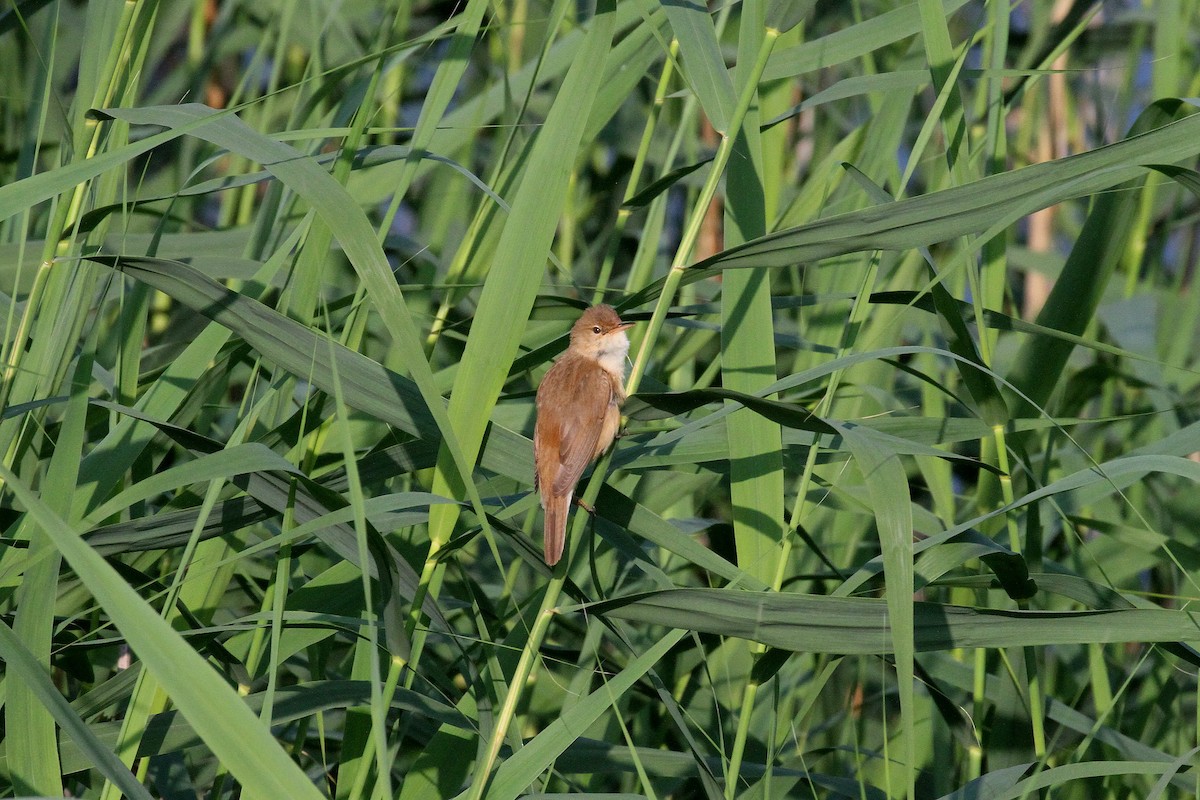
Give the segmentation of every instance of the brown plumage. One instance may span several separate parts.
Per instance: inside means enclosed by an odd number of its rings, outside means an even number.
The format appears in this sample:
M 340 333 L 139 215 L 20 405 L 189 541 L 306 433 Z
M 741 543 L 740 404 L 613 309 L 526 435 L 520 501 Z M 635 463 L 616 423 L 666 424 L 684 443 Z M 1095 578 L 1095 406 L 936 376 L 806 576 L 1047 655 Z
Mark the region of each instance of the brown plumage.
M 625 331 L 632 323 L 624 323 L 609 305 L 596 305 L 586 310 L 571 329 L 569 348 L 544 376 L 537 393 L 537 417 L 534 436 L 536 483 L 544 512 L 544 550 L 546 563 L 552 567 L 560 560 L 564 547 L 567 520 L 574 490 L 586 467 L 611 445 L 619 427 L 620 406 L 624 401 L 624 363 L 630 345 Z

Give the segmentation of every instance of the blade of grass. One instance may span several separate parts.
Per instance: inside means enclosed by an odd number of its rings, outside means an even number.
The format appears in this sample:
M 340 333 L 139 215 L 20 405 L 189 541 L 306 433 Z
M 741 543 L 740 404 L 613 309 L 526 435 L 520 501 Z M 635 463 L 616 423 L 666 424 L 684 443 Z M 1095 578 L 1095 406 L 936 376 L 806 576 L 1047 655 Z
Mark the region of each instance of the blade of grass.
M 741 638 L 796 652 L 860 655 L 894 653 L 888 600 L 807 595 L 796 593 L 756 593 L 724 589 L 674 589 L 641 593 L 585 605 L 587 611 L 630 621 Z M 913 651 L 924 652 L 966 647 L 994 648 L 1117 642 L 1167 642 L 1200 641 L 1200 614 L 1180 610 L 1142 609 L 1061 612 L 996 610 L 910 601 L 913 615 Z
M 1092 318 L 1112 275 L 1125 257 L 1129 236 L 1136 221 L 1139 193 L 1137 189 L 1144 184 L 1147 175 L 1143 172 L 1135 179 L 1097 197 L 1068 259 L 1036 321 L 1038 325 L 1077 335 L 1082 334 Z M 1025 342 L 1008 377 L 1014 389 L 1029 397 L 1018 407 L 1026 414 L 1040 414 L 1058 383 L 1073 346 L 1063 340 L 1034 337 Z M 1149 107 L 1138 117 L 1123 144 L 1154 136 L 1182 123 L 1195 122 L 1200 116 L 1196 114 L 1174 121 L 1187 106 L 1179 100 L 1160 100 Z M 1008 394 L 1010 408 L 1018 408 L 1011 390 Z
M 74 710 L 54 685 L 46 668 L 22 643 L 13 630 L 0 620 L 0 659 L 5 663 L 10 695 L 12 691 L 11 682 L 18 677 L 68 736 L 72 745 L 84 756 L 87 765 L 95 768 L 127 796 L 139 800 L 150 800 L 151 796 L 107 745 L 100 740 Z M 22 753 L 21 728 L 10 728 L 6 739 L 7 773 L 16 785 L 14 773 L 29 765 L 21 765 Z M 51 763 L 57 768 L 58 756 L 56 752 Z
M 739 567 L 765 583 L 771 583 L 778 570 L 784 529 L 784 483 L 781 426 L 757 414 L 732 414 L 726 423 L 735 545 Z M 751 394 L 774 381 L 776 360 L 770 272 L 763 269 L 739 271 L 726 276 L 721 297 L 721 381 L 726 389 Z M 778 204 L 778 183 L 767 174 L 756 99 L 735 128 L 727 133 L 735 137 L 731 157 L 740 166 L 726 177 L 724 234 L 726 243 L 737 244 L 764 235 Z M 765 2 L 743 2 L 739 27 L 738 54 L 738 95 L 753 93 L 758 88 L 742 82 L 757 81 L 780 32 L 767 26 Z M 758 690 L 758 681 L 751 676 L 744 684 L 725 784 L 725 800 L 733 800 L 742 783 L 741 768 Z M 761 648 L 754 648 L 754 656 L 761 656 Z
M 234 116 L 224 116 L 197 104 L 135 109 L 109 109 L 98 113 L 134 124 L 149 124 L 172 128 L 187 126 L 190 133 L 261 164 L 316 209 L 331 230 L 366 287 L 368 295 L 379 311 L 396 347 L 443 439 L 448 460 L 443 469 L 452 468 L 458 476 L 460 492 L 454 496 L 466 495 L 472 502 L 479 517 L 483 519 L 482 503 L 470 477 L 473 463 L 461 446 L 434 380 L 412 317 L 379 244 L 365 215 L 346 190 L 312 159 L 289 146 L 253 131 Z M 190 128 L 198 120 L 207 120 L 210 124 Z
M 319 799 L 322 795 L 288 756 L 231 687 L 203 660 L 197 652 L 129 586 L 107 562 L 83 542 L 76 530 L 40 500 L 36 494 L 12 472 L 0 464 L 0 475 L 34 520 L 44 528 L 64 558 L 116 624 L 147 668 L 152 672 L 218 759 L 248 790 L 265 796 Z
M 734 87 L 724 63 L 713 22 L 705 6 L 685 0 L 664 0 L 663 5 L 681 55 L 680 73 L 696 95 L 713 128 L 721 135 L 732 135 L 729 125 L 736 103 Z
M 63 792 L 62 774 L 53 717 L 61 717 L 60 697 L 52 703 L 47 701 L 40 672 L 49 670 L 54 629 L 54 613 L 57 603 L 61 558 L 47 534 L 33 520 L 26 518 L 25 525 L 29 543 L 29 564 L 16 595 L 16 611 L 13 630 L 6 632 L 17 637 L 9 646 L 19 648 L 21 657 L 35 662 L 39 670 L 33 674 L 29 665 L 6 683 L 5 719 L 8 744 L 13 766 L 9 776 L 17 790 L 24 794 L 57 795 Z M 65 410 L 44 484 L 48 505 L 57 513 L 69 518 L 73 490 L 77 482 L 80 457 L 84 447 L 87 404 L 87 392 L 97 334 L 89 336 L 88 349 L 77 361 L 71 383 L 72 393 Z M 127 769 L 116 773 L 126 786 Z M 105 758 L 108 773 L 112 772 L 112 762 Z
M 900 200 L 885 207 L 873 207 L 827 217 L 808 224 L 770 234 L 740 246 L 730 248 L 690 267 L 688 281 L 701 280 L 719 270 L 747 267 L 786 266 L 871 250 L 904 250 L 949 240 L 973 233 L 982 233 L 981 242 L 1032 211 L 1073 198 L 1103 191 L 1144 173 L 1147 165 L 1186 159 L 1200 151 L 1200 115 L 1194 114 L 1116 143 L 1055 161 L 1038 164 L 925 195 Z M 645 302 L 641 295 L 628 302 Z

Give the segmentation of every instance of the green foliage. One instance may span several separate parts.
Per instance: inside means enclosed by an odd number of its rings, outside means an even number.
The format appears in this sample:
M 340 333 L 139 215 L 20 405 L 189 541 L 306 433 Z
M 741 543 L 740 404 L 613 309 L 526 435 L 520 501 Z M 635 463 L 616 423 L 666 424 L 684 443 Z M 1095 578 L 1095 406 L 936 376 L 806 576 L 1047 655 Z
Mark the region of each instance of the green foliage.
M 169 3 L 9 2 L 0 14 L 0 174 L 0 662 L 0 797 L 513 798 L 532 793 L 614 797 L 1196 797 L 1198 621 L 1190 607 L 1200 576 L 1195 260 L 1200 115 L 1193 111 L 1198 3 L 1063 5 L 884 0 L 857 3 L 519 0 L 515 2 Z M 562 563 L 543 565 L 531 449 L 534 391 L 579 310 L 602 298 L 634 322 L 627 432 L 581 484 Z

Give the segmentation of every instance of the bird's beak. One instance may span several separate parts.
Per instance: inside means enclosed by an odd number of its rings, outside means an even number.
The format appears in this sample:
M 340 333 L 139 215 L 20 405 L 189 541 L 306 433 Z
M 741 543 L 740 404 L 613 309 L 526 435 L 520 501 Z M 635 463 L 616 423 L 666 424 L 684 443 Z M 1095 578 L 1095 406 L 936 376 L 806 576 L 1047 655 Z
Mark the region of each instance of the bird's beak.
M 612 329 L 614 331 L 623 331 L 629 329 L 636 323 L 632 322 L 624 322 L 617 326 Z

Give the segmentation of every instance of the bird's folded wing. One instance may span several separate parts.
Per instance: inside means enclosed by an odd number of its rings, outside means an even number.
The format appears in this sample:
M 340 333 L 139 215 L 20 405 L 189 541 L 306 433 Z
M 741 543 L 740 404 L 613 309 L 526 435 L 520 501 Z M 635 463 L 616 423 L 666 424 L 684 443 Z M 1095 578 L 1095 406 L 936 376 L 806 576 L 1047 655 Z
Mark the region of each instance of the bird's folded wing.
M 612 401 L 612 379 L 599 365 L 586 364 L 572 371 L 571 380 L 575 390 L 570 401 L 551 415 L 559 430 L 558 459 L 560 466 L 553 482 L 552 491 L 557 494 L 563 494 L 572 490 L 594 456 L 597 442 L 603 427 L 604 418 Z

